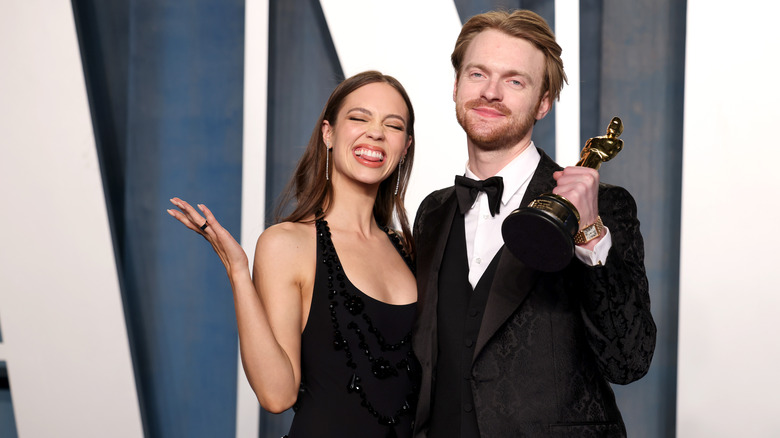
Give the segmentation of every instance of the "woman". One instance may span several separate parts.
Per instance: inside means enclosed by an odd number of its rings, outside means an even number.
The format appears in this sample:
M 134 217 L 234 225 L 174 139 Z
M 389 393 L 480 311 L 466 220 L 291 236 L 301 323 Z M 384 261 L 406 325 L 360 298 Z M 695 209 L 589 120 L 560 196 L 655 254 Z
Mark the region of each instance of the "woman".
M 416 287 L 410 255 L 413 251 L 403 200 L 414 157 L 413 107 L 402 85 L 393 78 L 371 70 L 348 78 L 332 92 L 280 205 L 280 210 L 294 198 L 294 212 L 263 232 L 258 240 L 251 278 L 245 252 L 204 205 L 199 205 L 200 213 L 178 197 L 170 201 L 182 211 L 168 210 L 170 214 L 194 231 L 206 237 L 225 265 L 233 289 L 243 366 L 261 405 L 270 412 L 281 412 L 295 405 L 296 412 L 289 437 L 410 437 L 417 387 L 418 371 L 410 346 L 410 334 L 415 311 Z M 395 215 L 403 234 L 399 235 L 388 230 Z

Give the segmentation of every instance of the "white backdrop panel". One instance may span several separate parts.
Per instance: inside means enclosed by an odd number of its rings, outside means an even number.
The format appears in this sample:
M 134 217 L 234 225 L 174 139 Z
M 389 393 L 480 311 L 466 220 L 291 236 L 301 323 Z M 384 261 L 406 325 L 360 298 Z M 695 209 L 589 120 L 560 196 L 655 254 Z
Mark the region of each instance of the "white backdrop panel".
M 253 260 L 257 240 L 263 229 L 263 221 L 258 219 L 265 217 L 266 161 L 267 115 L 269 4 L 268 0 L 246 0 L 245 8 L 244 95 L 242 193 L 241 228 L 241 244 L 247 254 L 249 260 Z M 256 397 L 246 377 L 240 357 L 239 349 L 237 384 L 236 438 L 257 438 L 259 434 L 260 408 Z
M 681 258 L 677 433 L 682 437 L 780 437 L 780 376 L 777 370 L 780 359 L 780 343 L 775 339 L 780 327 L 780 294 L 776 277 L 780 237 L 775 228 L 780 211 L 776 198 L 779 188 L 776 168 L 780 158 L 780 149 L 777 145 L 777 104 L 780 100 L 780 86 L 773 76 L 780 68 L 778 25 L 779 3 L 754 0 L 740 2 L 738 6 L 724 0 L 688 0 L 687 20 L 683 186 Z
M 71 4 L 69 0 L 7 0 L 0 3 L 0 205 L 0 229 L 4 230 L 0 261 L 0 308 L 4 346 L 2 358 L 7 364 L 18 435 L 24 438 L 51 437 L 142 437 L 143 434 L 117 274 Z
M 419 202 L 433 190 L 452 185 L 456 174 L 463 174 L 467 157 L 465 135 L 456 120 L 453 99 L 454 75 L 449 57 L 461 27 L 460 19 L 452 0 L 400 0 L 389 3 L 357 0 L 320 0 L 321 5 L 344 73 L 347 77 L 365 70 L 377 70 L 395 77 L 405 86 L 414 106 L 416 121 L 415 126 L 416 146 L 414 167 L 405 201 L 410 220 L 414 219 Z
M 555 110 L 556 162 L 562 166 L 574 166 L 580 158 L 580 152 L 583 146 L 580 141 L 580 23 L 579 2 L 573 2 L 569 0 L 555 0 L 555 30 L 556 40 L 562 48 L 562 59 L 567 78 L 560 96 L 560 101 L 555 103 Z

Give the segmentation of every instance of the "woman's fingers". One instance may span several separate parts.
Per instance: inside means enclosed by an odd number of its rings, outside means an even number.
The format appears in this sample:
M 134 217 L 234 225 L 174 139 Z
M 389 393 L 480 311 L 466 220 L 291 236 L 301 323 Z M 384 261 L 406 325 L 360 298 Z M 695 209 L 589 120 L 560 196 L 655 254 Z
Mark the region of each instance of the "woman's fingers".
M 214 225 L 212 226 L 220 227 L 219 223 L 208 207 L 203 204 L 198 204 L 198 207 L 206 218 L 204 220 L 208 221 L 209 225 L 210 226 Z
M 203 227 L 206 223 L 206 219 L 203 217 L 187 202 L 175 197 L 170 200 L 180 211 L 169 209 L 168 212 L 190 229 L 199 233 L 205 235 L 208 227 Z
M 192 221 L 183 213 L 174 209 L 168 209 L 167 212 L 176 219 L 190 229 L 197 232 L 200 231 L 194 225 Z
M 188 203 L 175 197 L 170 200 L 179 210 L 171 209 L 167 210 L 169 214 L 181 222 L 188 228 L 196 232 L 205 238 L 211 245 L 224 264 L 226 268 L 230 271 L 233 266 L 244 265 L 248 264 L 247 256 L 238 242 L 232 237 L 228 231 L 223 228 L 209 209 L 204 204 L 197 204 L 197 210 Z
M 239 264 L 247 264 L 247 259 L 246 254 L 240 245 L 227 230 L 223 228 L 207 206 L 203 204 L 198 204 L 197 207 L 203 213 L 208 224 L 206 231 L 214 237 L 209 240 L 222 259 L 227 269 L 230 270 L 231 266 Z
M 192 221 L 194 225 L 200 226 L 205 220 L 190 204 L 185 201 L 178 198 L 174 198 L 170 200 L 175 205 Z

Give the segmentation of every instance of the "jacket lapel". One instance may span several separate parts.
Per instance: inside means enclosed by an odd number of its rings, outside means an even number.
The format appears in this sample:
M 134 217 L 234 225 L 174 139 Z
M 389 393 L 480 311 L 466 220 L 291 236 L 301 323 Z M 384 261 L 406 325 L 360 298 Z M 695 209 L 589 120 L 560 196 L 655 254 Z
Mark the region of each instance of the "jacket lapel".
M 474 360 L 487 343 L 516 310 L 529 294 L 535 284 L 538 272 L 527 267 L 503 246 L 496 256 L 500 257 L 488 297 L 474 352 Z M 535 198 L 543 193 L 550 193 L 555 186 L 555 181 L 552 176 L 553 171 L 562 169 L 540 149 L 541 160 L 534 173 L 522 201 L 520 206 L 526 206 Z
M 441 196 L 433 200 L 434 204 L 424 210 L 421 217 L 416 221 L 419 226 L 418 233 L 415 237 L 417 243 L 418 301 L 423 304 L 421 312 L 434 312 L 437 304 L 437 296 L 438 274 L 457 205 L 457 201 L 454 192 L 454 188 L 443 189 Z
M 552 174 L 556 171 L 563 169 L 556 163 L 542 150 L 537 149 L 541 156 L 540 161 L 534 173 L 521 203 L 521 206 L 527 206 L 535 198 L 544 193 L 551 193 L 556 184 Z
M 430 415 L 430 403 L 432 394 L 433 372 L 437 365 L 438 335 L 436 328 L 437 317 L 439 270 L 457 206 L 454 188 L 448 188 L 437 193 L 435 197 L 425 203 L 424 210 L 418 210 L 416 235 L 417 247 L 417 268 L 418 302 L 416 324 L 414 331 L 413 348 L 423 370 L 417 413 L 418 422 L 424 423 Z

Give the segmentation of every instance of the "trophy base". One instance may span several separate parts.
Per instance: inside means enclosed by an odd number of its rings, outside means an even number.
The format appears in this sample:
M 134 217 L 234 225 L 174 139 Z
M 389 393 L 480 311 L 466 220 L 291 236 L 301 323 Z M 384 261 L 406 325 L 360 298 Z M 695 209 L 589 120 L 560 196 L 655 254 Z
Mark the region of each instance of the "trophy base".
M 539 197 L 527 207 L 522 207 L 512 212 L 502 224 L 502 233 L 505 244 L 511 253 L 527 266 L 533 269 L 545 272 L 557 272 L 568 266 L 574 254 L 574 247 L 573 236 L 579 228 L 578 213 L 572 204 L 564 198 L 550 194 Z

